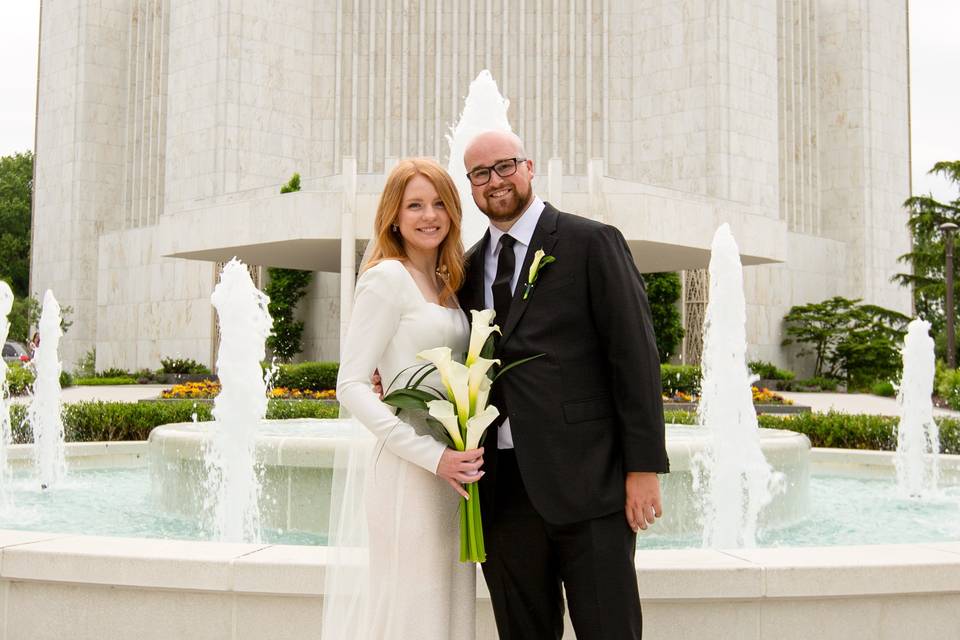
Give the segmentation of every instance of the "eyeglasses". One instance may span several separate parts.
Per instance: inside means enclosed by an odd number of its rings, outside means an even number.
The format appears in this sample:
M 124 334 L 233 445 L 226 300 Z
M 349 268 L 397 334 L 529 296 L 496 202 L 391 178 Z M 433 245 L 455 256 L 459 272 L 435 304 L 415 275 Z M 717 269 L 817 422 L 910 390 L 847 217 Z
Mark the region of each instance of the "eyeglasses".
M 517 172 L 519 163 L 525 162 L 526 158 L 512 158 L 499 161 L 493 165 L 485 167 L 478 167 L 469 172 L 467 176 L 473 186 L 482 186 L 488 183 L 492 176 L 491 170 L 496 172 L 498 176 L 505 178 L 515 174 Z

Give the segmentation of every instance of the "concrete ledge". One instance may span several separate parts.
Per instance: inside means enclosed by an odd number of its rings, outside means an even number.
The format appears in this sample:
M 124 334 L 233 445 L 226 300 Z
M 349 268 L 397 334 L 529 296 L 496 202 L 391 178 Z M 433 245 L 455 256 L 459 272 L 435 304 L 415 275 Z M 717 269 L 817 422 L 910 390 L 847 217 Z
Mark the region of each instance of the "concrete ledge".
M 319 637 L 326 548 L 69 536 L 0 530 L 0 598 L 8 599 L 4 638 L 49 637 L 50 616 L 76 622 L 66 635 L 79 639 L 129 638 L 130 618 L 152 617 L 141 609 L 175 614 L 178 638 L 249 638 L 249 628 L 231 622 L 243 618 L 261 630 L 276 630 L 263 637 Z M 707 550 L 641 551 L 636 554 L 637 578 L 645 613 L 646 639 L 715 637 L 748 639 L 808 637 L 790 626 L 797 611 L 830 611 L 830 620 L 812 619 L 805 621 L 818 630 L 815 636 L 826 640 L 850 637 L 851 622 L 868 611 L 901 631 L 909 631 L 912 639 L 953 637 L 951 624 L 956 624 L 955 608 L 960 602 L 960 542 L 929 545 L 889 545 L 865 547 L 797 548 L 721 551 Z M 478 572 L 478 638 L 494 638 L 488 593 Z M 923 626 L 905 630 L 903 610 L 933 617 Z M 156 627 L 171 633 L 169 619 Z M 151 628 L 142 637 L 158 637 Z M 863 621 L 866 626 L 875 624 L 875 618 Z

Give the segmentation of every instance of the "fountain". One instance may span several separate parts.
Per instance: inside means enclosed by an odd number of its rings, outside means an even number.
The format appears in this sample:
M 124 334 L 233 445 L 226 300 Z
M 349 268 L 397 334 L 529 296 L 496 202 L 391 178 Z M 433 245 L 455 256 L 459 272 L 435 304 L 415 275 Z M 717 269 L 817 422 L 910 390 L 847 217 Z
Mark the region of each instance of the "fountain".
M 223 388 L 216 399 L 213 411 L 214 421 L 207 426 L 210 432 L 204 457 L 206 464 L 206 494 L 209 498 L 215 539 L 235 542 L 260 540 L 259 500 L 260 488 L 255 461 L 257 430 L 265 415 L 267 406 L 266 384 L 260 363 L 265 359 L 265 341 L 271 330 L 272 320 L 267 310 L 268 298 L 254 286 L 246 266 L 235 258 L 224 266 L 211 300 L 218 313 L 221 338 L 216 368 Z
M 41 489 L 51 488 L 66 475 L 66 464 L 64 450 L 64 429 L 62 415 L 60 376 L 62 368 L 58 353 L 60 339 L 62 335 L 60 307 L 51 290 L 47 290 L 44 296 L 39 325 L 40 344 L 35 353 L 33 360 L 36 376 L 33 388 L 33 395 L 28 414 L 28 420 L 33 433 L 36 468 L 39 476 Z
M 500 130 L 513 132 L 506 115 L 510 102 L 501 95 L 491 73 L 484 69 L 471 83 L 462 114 L 447 139 L 450 150 L 448 171 L 457 187 L 460 197 L 463 214 L 461 233 L 464 245 L 468 248 L 481 239 L 487 228 L 488 222 L 473 200 L 471 188 L 463 161 L 463 156 L 467 145 L 474 136 L 487 130 Z
M 899 489 L 903 495 L 914 497 L 932 496 L 937 493 L 939 477 L 939 453 L 940 447 L 938 427 L 933 418 L 932 394 L 935 366 L 934 343 L 929 334 L 930 323 L 916 318 L 909 325 L 902 352 L 903 369 L 901 386 L 897 397 L 901 416 L 897 432 L 898 439 L 896 461 L 897 478 Z
M 695 494 L 702 496 L 703 545 L 715 548 L 750 547 L 755 545 L 757 523 L 760 513 L 783 487 L 783 475 L 772 470 L 761 449 L 757 418 L 751 395 L 751 380 L 746 361 L 745 306 L 739 250 L 728 225 L 723 223 L 714 234 L 709 272 L 710 276 L 709 300 L 704 326 L 701 395 L 698 411 L 699 422 L 706 431 L 707 445 L 693 463 Z
M 12 441 L 9 409 L 7 405 L 8 397 L 8 388 L 6 380 L 7 366 L 6 362 L 0 357 L 0 507 L 5 506 L 8 502 L 7 486 L 9 481 L 7 458 L 7 450 Z M 12 308 L 14 297 L 10 286 L 4 281 L 0 280 L 0 345 L 4 344 L 9 332 L 8 316 Z

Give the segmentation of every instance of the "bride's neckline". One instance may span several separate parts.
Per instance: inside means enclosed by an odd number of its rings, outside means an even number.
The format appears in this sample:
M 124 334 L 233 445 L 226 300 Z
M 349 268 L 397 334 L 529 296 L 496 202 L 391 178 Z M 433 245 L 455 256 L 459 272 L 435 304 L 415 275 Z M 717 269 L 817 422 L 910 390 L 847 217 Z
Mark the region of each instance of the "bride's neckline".
M 403 261 L 399 260 L 395 260 L 401 267 L 420 296 L 421 300 L 426 304 L 452 311 L 461 312 L 458 301 L 456 307 L 452 307 L 428 300 L 426 296 L 417 282 L 414 276 Z

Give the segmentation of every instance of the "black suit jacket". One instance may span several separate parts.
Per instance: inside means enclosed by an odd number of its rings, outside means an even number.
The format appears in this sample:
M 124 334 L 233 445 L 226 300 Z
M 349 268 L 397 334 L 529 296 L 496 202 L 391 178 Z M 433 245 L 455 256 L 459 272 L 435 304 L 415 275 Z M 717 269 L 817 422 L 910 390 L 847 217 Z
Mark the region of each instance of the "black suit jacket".
M 549 523 L 562 524 L 594 518 L 623 509 L 625 501 L 625 471 L 667 472 L 659 362 L 649 307 L 641 278 L 622 234 L 614 227 L 562 212 L 547 204 L 533 234 L 507 319 L 497 318 L 502 331 L 496 355 L 505 364 L 540 353 L 545 355 L 509 371 L 494 384 L 493 402 L 510 420 L 516 458 L 527 491 L 535 508 Z M 484 308 L 484 255 L 490 232 L 468 252 L 466 278 L 458 298 L 465 311 Z M 493 501 L 496 471 L 496 426 L 491 429 L 485 447 L 486 471 L 480 494 L 486 509 L 495 509 Z M 543 268 L 527 299 L 523 299 L 524 286 L 534 254 L 540 248 L 557 260 Z

